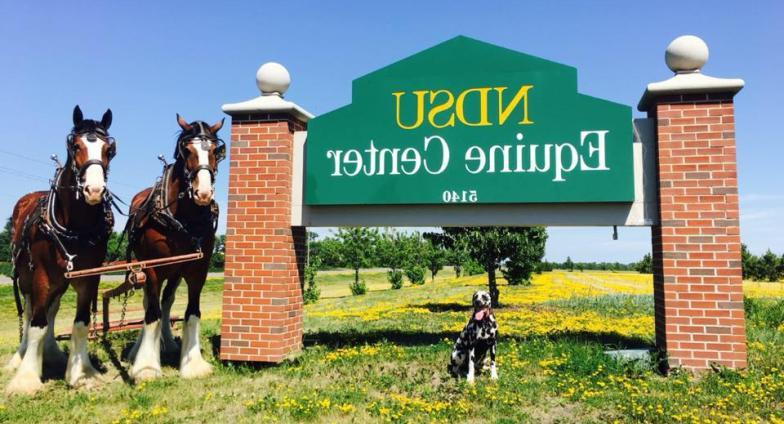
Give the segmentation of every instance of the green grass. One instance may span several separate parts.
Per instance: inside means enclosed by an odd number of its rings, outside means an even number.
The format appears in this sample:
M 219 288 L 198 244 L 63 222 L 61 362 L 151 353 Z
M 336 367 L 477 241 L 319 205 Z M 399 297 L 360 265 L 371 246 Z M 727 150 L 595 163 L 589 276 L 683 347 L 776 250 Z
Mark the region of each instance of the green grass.
M 371 291 L 363 296 L 349 296 L 347 286 L 353 277 L 350 272 L 321 273 L 319 281 L 324 298 L 306 309 L 304 353 L 281 365 L 256 367 L 239 364 L 224 364 L 214 359 L 218 347 L 221 280 L 211 280 L 204 291 L 204 355 L 215 365 L 215 373 L 207 378 L 188 382 L 177 377 L 177 357 L 164 357 L 164 378 L 136 386 L 123 378 L 128 365 L 121 360 L 123 351 L 131 345 L 137 332 L 113 333 L 106 343 L 90 343 L 94 361 L 106 370 L 105 383 L 93 390 L 75 390 L 64 386 L 61 370 L 46 370 L 51 377 L 44 391 L 34 397 L 0 398 L 0 422 L 375 422 L 483 422 L 506 423 L 529 422 L 685 422 L 769 421 L 784 419 L 784 344 L 781 325 L 784 299 L 747 300 L 750 365 L 749 370 L 712 372 L 698 377 L 678 371 L 666 378 L 656 373 L 656 361 L 631 363 L 615 361 L 603 353 L 608 346 L 622 346 L 629 341 L 618 335 L 562 332 L 526 337 L 501 329 L 498 383 L 480 375 L 475 387 L 449 378 L 445 371 L 456 332 L 448 327 L 461 326 L 468 317 L 467 306 L 471 293 L 480 287 L 478 278 L 453 279 L 448 273 L 422 286 L 389 291 L 383 270 L 362 272 Z M 560 311 L 577 315 L 592 312 L 605 319 L 653 314 L 650 295 L 613 295 L 557 299 L 534 305 L 514 304 L 495 311 L 501 317 L 523 311 Z M 16 324 L 10 289 L 2 285 L 0 289 L 0 334 L 16 334 Z M 3 339 L 0 360 L 6 360 L 15 347 L 15 340 Z M 73 297 L 64 299 L 61 321 L 71 321 Z M 503 286 L 502 294 L 524 295 L 529 288 Z M 4 387 L 11 376 L 3 372 L 0 382 Z M 184 305 L 182 292 L 176 305 Z M 140 295 L 131 302 L 140 303 Z

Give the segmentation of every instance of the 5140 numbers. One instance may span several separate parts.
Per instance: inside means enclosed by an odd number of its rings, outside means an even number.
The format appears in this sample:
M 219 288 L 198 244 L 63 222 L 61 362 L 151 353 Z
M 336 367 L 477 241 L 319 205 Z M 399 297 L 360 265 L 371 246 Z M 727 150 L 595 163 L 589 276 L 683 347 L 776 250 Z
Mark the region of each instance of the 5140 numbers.
M 460 191 L 450 190 L 445 190 L 442 194 L 442 201 L 445 203 L 476 203 L 478 199 L 476 190 L 464 190 Z

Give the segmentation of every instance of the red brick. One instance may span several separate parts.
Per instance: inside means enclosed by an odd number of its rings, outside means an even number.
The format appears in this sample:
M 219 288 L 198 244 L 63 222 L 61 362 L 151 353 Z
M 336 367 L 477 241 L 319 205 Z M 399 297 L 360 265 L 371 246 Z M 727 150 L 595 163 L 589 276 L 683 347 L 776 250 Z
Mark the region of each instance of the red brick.
M 663 97 L 651 116 L 657 116 L 660 217 L 660 224 L 652 229 L 654 263 L 660 263 L 662 275 L 654 275 L 656 299 L 655 304 L 656 314 L 657 344 L 668 349 L 670 365 L 703 370 L 716 361 L 732 367 L 746 367 L 745 338 L 740 271 L 740 247 L 737 170 L 734 134 L 734 108 L 730 100 L 707 102 L 708 95 L 697 95 Z

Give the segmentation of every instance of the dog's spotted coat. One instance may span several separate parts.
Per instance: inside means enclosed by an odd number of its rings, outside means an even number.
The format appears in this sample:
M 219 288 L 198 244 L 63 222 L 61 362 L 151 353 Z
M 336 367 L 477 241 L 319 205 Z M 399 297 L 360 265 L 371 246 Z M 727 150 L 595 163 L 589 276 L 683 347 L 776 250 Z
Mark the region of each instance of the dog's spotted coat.
M 490 352 L 490 370 L 492 379 L 498 379 L 495 360 L 496 355 L 497 323 L 491 308 L 491 299 L 489 293 L 482 291 L 477 291 L 473 296 L 472 302 L 474 309 L 470 319 L 460 334 L 454 346 L 448 371 L 454 377 L 466 376 L 468 382 L 473 383 L 475 371 L 482 371 L 487 353 Z

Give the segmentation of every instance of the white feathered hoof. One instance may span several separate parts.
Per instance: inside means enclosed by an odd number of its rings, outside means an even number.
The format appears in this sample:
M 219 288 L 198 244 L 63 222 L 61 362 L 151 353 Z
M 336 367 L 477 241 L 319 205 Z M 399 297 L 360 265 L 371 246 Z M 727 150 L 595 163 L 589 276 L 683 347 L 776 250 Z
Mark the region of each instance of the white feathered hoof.
M 34 372 L 17 372 L 9 384 L 6 389 L 6 393 L 10 395 L 32 395 L 43 389 L 43 384 L 39 376 Z
M 203 377 L 212 373 L 212 367 L 208 362 L 203 359 L 200 346 L 200 318 L 194 315 L 190 315 L 184 324 L 183 329 L 180 372 L 181 376 L 186 379 Z
M 145 324 L 139 346 L 135 356 L 134 362 L 129 374 L 136 381 L 148 380 L 157 378 L 162 375 L 160 361 L 161 333 L 161 321 L 155 321 L 149 324 Z
M 73 327 L 71 341 L 71 348 L 65 375 L 65 379 L 68 384 L 73 387 L 91 387 L 97 384 L 97 377 L 100 377 L 100 373 L 94 368 L 89 357 L 88 350 L 88 329 L 87 325 L 81 322 L 76 322 Z
M 74 388 L 90 388 L 98 386 L 103 382 L 103 378 L 100 372 L 91 365 L 89 364 L 83 367 L 77 372 L 71 371 L 70 375 L 66 375 L 66 381 L 68 385 Z
M 134 368 L 133 367 L 130 373 L 131 379 L 132 377 L 135 382 L 153 380 L 161 377 L 162 373 L 160 368 L 156 368 L 149 366 L 138 369 Z
M 14 353 L 14 354 L 4 368 L 7 371 L 12 372 L 16 370 L 20 365 L 22 361 L 22 354 L 18 351 Z
M 201 357 L 199 357 L 181 365 L 180 372 L 182 378 L 187 379 L 199 378 L 207 376 L 211 374 L 213 370 L 212 365 L 205 360 Z

